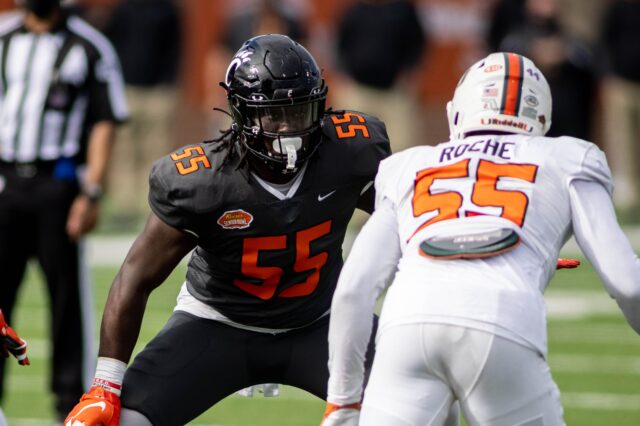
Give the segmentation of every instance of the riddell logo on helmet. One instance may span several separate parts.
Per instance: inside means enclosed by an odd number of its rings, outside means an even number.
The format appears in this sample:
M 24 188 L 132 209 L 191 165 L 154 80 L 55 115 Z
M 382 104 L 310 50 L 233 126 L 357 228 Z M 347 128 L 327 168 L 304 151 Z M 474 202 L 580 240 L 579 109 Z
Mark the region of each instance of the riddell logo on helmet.
M 217 221 L 220 226 L 225 229 L 243 229 L 249 227 L 253 220 L 253 216 L 249 213 L 245 211 L 240 209 L 241 210 L 235 210 L 224 212 Z
M 489 118 L 481 118 L 481 125 L 497 125 L 513 127 L 523 130 L 530 133 L 533 129 L 533 127 L 523 122 L 505 119 Z
M 495 64 L 484 68 L 484 72 L 487 73 L 494 72 L 502 69 L 503 67 L 503 65 L 499 64 Z

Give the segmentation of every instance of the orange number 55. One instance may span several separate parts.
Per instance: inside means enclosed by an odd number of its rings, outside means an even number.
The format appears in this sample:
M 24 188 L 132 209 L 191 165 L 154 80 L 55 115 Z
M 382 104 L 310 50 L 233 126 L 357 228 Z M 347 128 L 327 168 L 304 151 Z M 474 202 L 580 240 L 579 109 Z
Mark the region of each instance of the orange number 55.
M 234 284 L 243 290 L 263 300 L 268 300 L 274 297 L 284 271 L 280 266 L 263 266 L 258 264 L 260 251 L 277 250 L 284 250 L 288 248 L 286 235 L 279 236 L 244 238 L 241 271 L 246 276 L 263 281 L 259 284 L 250 283 L 243 280 L 235 279 Z M 320 282 L 320 271 L 327 261 L 328 253 L 323 251 L 311 256 L 311 243 L 316 240 L 330 233 L 332 220 L 330 220 L 307 229 L 297 232 L 295 236 L 295 246 L 296 256 L 293 268 L 294 272 L 301 274 L 312 271 L 305 280 L 294 284 L 280 292 L 277 296 L 281 298 L 290 298 L 306 296 L 314 292 Z
M 527 195 L 521 191 L 513 190 L 497 189 L 497 183 L 502 178 L 518 179 L 534 183 L 538 166 L 529 164 L 500 164 L 485 160 L 479 160 L 477 174 L 471 193 L 471 201 L 478 207 L 497 207 L 502 209 L 500 216 L 510 220 L 522 228 L 529 202 Z M 431 187 L 436 179 L 452 179 L 469 177 L 469 158 L 459 162 L 439 167 L 428 168 L 417 173 L 416 177 L 412 202 L 414 216 L 417 217 L 425 213 L 437 211 L 437 215 L 422 224 L 413 234 L 436 222 L 460 217 L 460 209 L 463 203 L 463 194 L 456 191 L 445 191 L 435 194 L 431 194 Z
M 355 137 L 357 131 L 361 133 L 364 138 L 369 138 L 369 131 L 365 124 L 351 124 L 354 117 L 358 123 L 366 123 L 365 119 L 359 114 L 347 112 L 341 118 L 335 115 L 331 115 L 331 120 L 335 126 L 337 135 L 339 139 Z M 346 132 L 342 125 L 347 123 Z
M 212 168 L 209 160 L 206 156 L 202 147 L 198 146 L 190 146 L 192 147 L 187 147 L 181 152 L 175 152 L 170 155 L 172 160 L 176 161 L 175 165 L 180 175 L 186 175 L 197 171 L 202 166 L 205 168 Z M 182 160 L 188 160 L 188 166 L 185 166 Z

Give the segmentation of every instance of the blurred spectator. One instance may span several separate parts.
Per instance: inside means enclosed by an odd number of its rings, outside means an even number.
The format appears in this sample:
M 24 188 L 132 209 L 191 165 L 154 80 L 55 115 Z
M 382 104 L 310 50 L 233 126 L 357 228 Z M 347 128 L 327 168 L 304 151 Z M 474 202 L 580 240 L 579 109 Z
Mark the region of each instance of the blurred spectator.
M 225 28 L 222 41 L 223 45 L 230 55 L 235 53 L 246 40 L 256 35 L 265 34 L 283 34 L 288 36 L 299 43 L 304 43 L 306 36 L 302 24 L 297 20 L 295 16 L 287 12 L 281 0 L 259 0 L 258 2 L 254 2 L 253 7 L 244 8 L 244 10 L 231 16 Z
M 425 48 L 426 37 L 422 27 L 414 4 L 408 0 L 358 0 L 347 9 L 338 27 L 337 53 L 339 64 L 351 81 L 344 88 L 334 95 L 338 104 L 350 109 L 362 111 L 381 118 L 386 124 L 393 152 L 399 151 L 411 146 L 423 143 L 418 136 L 417 126 L 419 119 L 416 76 L 411 76 L 410 71 L 414 70 L 422 58 Z
M 498 50 L 522 54 L 536 63 L 548 80 L 553 96 L 552 124 L 547 136 L 567 135 L 584 139 L 591 139 L 591 128 L 597 83 L 592 53 L 585 44 L 569 36 L 560 25 L 558 17 L 558 0 L 525 0 L 522 22 L 512 29 L 499 44 Z
M 493 9 L 488 23 L 487 42 L 489 48 L 492 53 L 500 50 L 501 44 L 505 37 L 523 24 L 525 20 L 524 11 L 525 0 L 498 0 Z
M 238 0 L 227 5 L 227 18 L 220 42 L 212 45 L 207 53 L 205 68 L 205 88 L 206 92 L 204 104 L 205 109 L 209 111 L 215 106 L 219 107 L 226 105 L 226 95 L 219 85 L 221 75 L 225 75 L 225 69 L 232 57 L 245 41 L 257 35 L 268 34 L 283 34 L 302 44 L 306 43 L 306 33 L 304 27 L 297 14 L 291 12 L 291 7 L 286 8 L 283 0 L 264 0 L 242 1 Z M 210 127 L 215 132 L 230 125 L 229 117 L 222 114 L 210 114 Z
M 110 186 L 118 189 L 111 194 L 114 220 L 120 220 L 122 225 L 135 225 L 148 211 L 146 197 L 150 167 L 153 161 L 172 151 L 176 147 L 172 131 L 172 116 L 176 109 L 176 83 L 181 59 L 181 22 L 178 8 L 174 0 L 124 0 L 117 5 L 107 26 L 105 32 L 112 42 L 121 60 L 126 87 L 126 93 L 131 111 L 131 121 L 119 132 L 110 179 Z
M 640 159 L 640 0 L 616 0 L 611 3 L 605 15 L 602 37 L 602 43 L 608 55 L 610 67 L 608 76 L 604 85 L 604 124 L 605 146 L 616 184 L 614 199 L 618 207 L 635 213 L 635 219 L 640 219 L 640 215 L 637 211 L 640 204 L 640 168 L 637 163 Z

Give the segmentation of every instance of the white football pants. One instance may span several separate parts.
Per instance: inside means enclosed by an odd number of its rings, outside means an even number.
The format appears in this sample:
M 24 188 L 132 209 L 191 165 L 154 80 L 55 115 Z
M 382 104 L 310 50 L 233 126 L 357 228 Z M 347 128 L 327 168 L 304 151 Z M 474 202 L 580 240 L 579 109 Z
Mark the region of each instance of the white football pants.
M 362 426 L 428 426 L 443 425 L 453 402 L 458 400 L 469 426 L 559 426 L 564 424 L 559 391 L 551 376 L 549 366 L 540 354 L 531 349 L 493 334 L 464 327 L 429 323 L 392 326 L 379 334 L 372 372 L 365 393 L 360 421 Z

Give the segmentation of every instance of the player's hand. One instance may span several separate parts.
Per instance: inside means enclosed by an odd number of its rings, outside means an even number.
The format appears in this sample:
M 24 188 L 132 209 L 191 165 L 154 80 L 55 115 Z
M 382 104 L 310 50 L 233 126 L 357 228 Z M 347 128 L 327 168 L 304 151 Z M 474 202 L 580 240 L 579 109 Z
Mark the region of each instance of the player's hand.
M 120 398 L 115 394 L 99 386 L 93 386 L 90 390 L 81 397 L 80 401 L 68 415 L 63 424 L 65 426 L 118 426 L 120 414 Z
M 85 195 L 79 195 L 73 202 L 68 215 L 66 226 L 66 230 L 71 240 L 76 241 L 81 237 L 95 228 L 98 222 L 99 212 L 99 206 L 95 203 L 91 202 Z
M 325 412 L 320 426 L 357 426 L 359 421 L 360 409 L 360 403 L 355 403 L 343 405 L 339 405 L 327 402 Z
M 27 347 L 27 342 L 19 337 L 15 331 L 6 323 L 1 310 L 0 311 L 0 352 L 5 358 L 9 356 L 10 352 L 17 360 L 20 365 L 29 365 L 30 363 L 26 353 Z
M 578 267 L 581 263 L 579 260 L 575 259 L 562 258 L 558 258 L 557 261 L 556 269 L 573 269 Z

